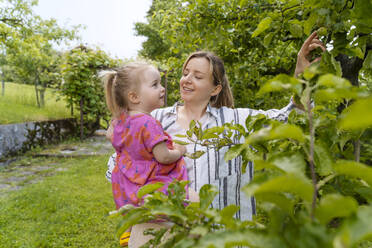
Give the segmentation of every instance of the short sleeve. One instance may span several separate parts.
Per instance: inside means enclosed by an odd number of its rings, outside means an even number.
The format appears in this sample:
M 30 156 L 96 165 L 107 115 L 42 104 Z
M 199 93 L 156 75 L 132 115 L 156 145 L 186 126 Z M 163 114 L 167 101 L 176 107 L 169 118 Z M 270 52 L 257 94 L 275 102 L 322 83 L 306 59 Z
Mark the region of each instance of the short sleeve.
M 159 121 L 158 121 L 151 117 L 148 117 L 143 126 L 141 129 L 142 134 L 143 142 L 145 146 L 148 151 L 152 151 L 153 147 L 157 144 L 168 140 L 168 136 L 165 133 Z

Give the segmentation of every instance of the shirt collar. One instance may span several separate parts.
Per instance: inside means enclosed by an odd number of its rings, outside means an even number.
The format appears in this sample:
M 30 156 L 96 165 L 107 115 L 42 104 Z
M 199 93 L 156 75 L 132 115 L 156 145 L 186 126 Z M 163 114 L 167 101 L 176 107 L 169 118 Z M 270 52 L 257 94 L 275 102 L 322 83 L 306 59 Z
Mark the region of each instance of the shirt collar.
M 218 118 L 218 113 L 217 108 L 213 107 L 208 103 L 207 107 L 206 112 L 207 113 L 215 118 Z M 180 102 L 176 102 L 171 108 L 171 109 L 168 113 L 173 115 L 177 115 L 177 108 L 178 106 L 182 106 L 183 104 Z

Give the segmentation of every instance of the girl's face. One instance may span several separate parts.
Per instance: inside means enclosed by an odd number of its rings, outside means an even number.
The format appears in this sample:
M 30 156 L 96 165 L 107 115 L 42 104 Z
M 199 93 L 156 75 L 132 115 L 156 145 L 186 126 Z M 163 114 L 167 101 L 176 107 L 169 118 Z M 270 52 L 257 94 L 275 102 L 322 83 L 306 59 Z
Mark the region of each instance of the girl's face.
M 161 81 L 160 74 L 158 70 L 151 66 L 151 67 L 145 69 L 140 77 L 140 87 L 138 91 L 138 95 L 140 99 L 140 102 L 142 110 L 149 113 L 157 108 L 164 106 L 164 102 L 165 90 L 163 86 L 161 85 Z
M 211 70 L 209 61 L 205 58 L 201 57 L 195 57 L 190 59 L 184 69 L 183 74 L 180 80 L 180 89 L 181 97 L 185 103 L 194 103 L 206 105 L 209 101 L 211 97 L 218 94 L 221 87 L 213 85 L 213 78 Z

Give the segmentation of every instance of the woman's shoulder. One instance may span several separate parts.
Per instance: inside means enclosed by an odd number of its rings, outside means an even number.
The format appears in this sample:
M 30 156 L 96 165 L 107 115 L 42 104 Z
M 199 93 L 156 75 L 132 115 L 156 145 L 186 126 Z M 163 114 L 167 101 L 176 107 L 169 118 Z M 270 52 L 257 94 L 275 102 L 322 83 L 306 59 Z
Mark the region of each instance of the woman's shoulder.
M 172 116 L 176 116 L 177 112 L 177 103 L 172 106 L 156 109 L 155 110 L 151 112 L 152 117 L 153 117 L 161 122 L 164 118 Z

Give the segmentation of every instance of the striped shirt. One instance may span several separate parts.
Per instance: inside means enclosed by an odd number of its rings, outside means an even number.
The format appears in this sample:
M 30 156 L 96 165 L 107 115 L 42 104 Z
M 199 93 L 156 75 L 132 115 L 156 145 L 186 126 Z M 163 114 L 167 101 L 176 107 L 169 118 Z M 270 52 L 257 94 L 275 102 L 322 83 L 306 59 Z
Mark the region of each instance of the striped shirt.
M 203 155 L 195 160 L 185 157 L 190 185 L 197 193 L 203 185 L 208 184 L 214 185 L 217 189 L 219 193 L 212 202 L 211 207 L 220 209 L 233 204 L 241 207 L 234 217 L 243 220 L 252 220 L 252 215 L 256 213 L 255 208 L 255 201 L 253 197 L 248 198 L 241 190 L 241 187 L 247 184 L 252 180 L 253 174 L 253 163 L 249 162 L 245 173 L 242 172 L 242 160 L 240 156 L 226 163 L 223 156 L 229 147 L 224 147 L 219 150 L 218 149 L 210 148 L 196 144 L 187 144 L 187 152 L 192 153 L 196 151 L 206 151 Z M 223 125 L 225 123 L 231 123 L 245 125 L 245 121 L 248 116 L 254 116 L 259 114 L 263 114 L 269 118 L 285 122 L 294 106 L 292 100 L 287 106 L 279 110 L 275 109 L 265 111 L 246 108 L 236 108 L 234 109 L 225 107 L 219 108 L 215 108 L 208 105 L 205 114 L 199 121 L 202 125 L 202 129 Z M 151 113 L 155 119 L 159 120 L 162 125 L 164 130 L 174 139 L 188 141 L 185 139 L 174 136 L 177 134 L 186 134 L 185 130 L 177 124 L 177 107 L 181 104 L 177 103 L 172 106 L 155 110 Z M 111 182 L 111 172 L 115 165 L 115 160 L 116 154 L 110 157 L 108 164 L 108 170 L 105 177 Z M 239 140 L 233 140 L 236 144 L 244 142 L 244 136 Z
M 220 209 L 232 204 L 240 206 L 240 210 L 237 212 L 235 217 L 242 220 L 251 220 L 254 213 L 255 215 L 255 201 L 253 197 L 249 198 L 241 191 L 241 187 L 250 182 L 253 176 L 253 165 L 251 161 L 248 165 L 246 172 L 242 174 L 242 160 L 240 156 L 226 163 L 223 156 L 229 147 L 224 147 L 219 150 L 218 149 L 210 148 L 196 144 L 187 144 L 187 152 L 192 153 L 196 151 L 206 151 L 203 155 L 197 159 L 185 158 L 191 187 L 198 193 L 202 185 L 209 184 L 214 185 L 217 189 L 219 193 L 210 206 Z M 208 105 L 204 116 L 199 120 L 203 130 L 209 128 L 222 125 L 225 123 L 231 123 L 244 125 L 247 117 L 256 115 L 263 114 L 269 118 L 281 121 L 286 121 L 294 105 L 291 101 L 287 106 L 279 110 L 273 109 L 265 111 L 246 108 L 237 108 L 233 109 L 227 107 L 215 108 Z M 172 106 L 155 110 L 151 113 L 155 119 L 159 120 L 166 132 L 171 135 L 173 139 L 184 140 L 174 135 L 178 134 L 186 134 L 185 130 L 177 124 L 177 107 L 181 104 L 177 103 Z M 244 136 L 239 140 L 234 140 L 234 143 L 244 143 Z

